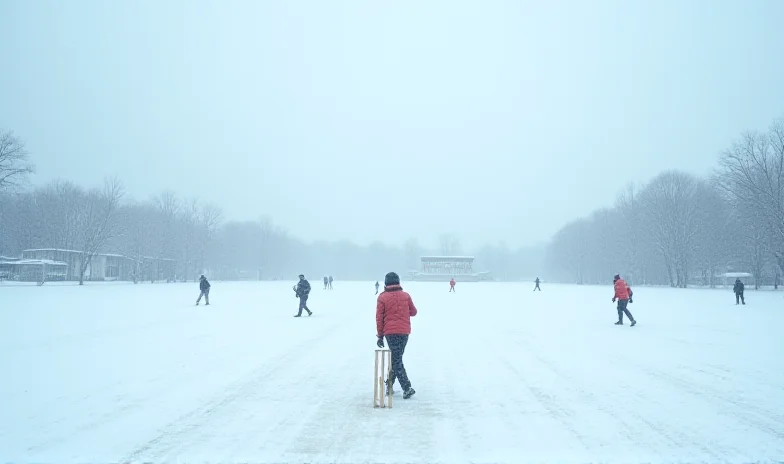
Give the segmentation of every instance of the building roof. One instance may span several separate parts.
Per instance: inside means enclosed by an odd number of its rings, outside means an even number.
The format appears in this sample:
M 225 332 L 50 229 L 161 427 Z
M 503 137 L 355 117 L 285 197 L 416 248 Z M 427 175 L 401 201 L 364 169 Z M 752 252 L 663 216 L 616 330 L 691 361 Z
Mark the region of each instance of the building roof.
M 27 249 L 23 250 L 23 254 L 25 252 L 46 251 L 55 251 L 71 253 L 82 253 L 81 251 L 64 249 L 52 248 L 39 248 L 35 249 Z
M 723 274 L 719 274 L 720 277 L 731 278 L 738 278 L 742 277 L 746 278 L 754 276 L 750 273 L 742 272 L 728 272 Z
M 81 254 L 82 251 L 63 249 L 53 248 L 39 248 L 35 249 L 27 249 L 23 250 L 23 253 L 28 252 L 47 251 L 51 251 L 69 253 Z M 120 254 L 112 253 L 96 253 L 95 256 L 102 256 L 124 258 L 132 260 L 135 259 L 128 256 Z M 140 258 L 145 259 L 153 260 L 170 261 L 175 261 L 174 259 L 166 258 L 158 258 L 147 256 L 140 256 Z
M 45 259 L 20 259 L 16 260 L 0 260 L 0 264 L 28 265 L 44 265 L 44 264 L 52 266 L 68 266 L 68 264 L 64 262 L 57 261 Z
M 473 261 L 475 258 L 472 256 L 422 256 L 420 261 Z

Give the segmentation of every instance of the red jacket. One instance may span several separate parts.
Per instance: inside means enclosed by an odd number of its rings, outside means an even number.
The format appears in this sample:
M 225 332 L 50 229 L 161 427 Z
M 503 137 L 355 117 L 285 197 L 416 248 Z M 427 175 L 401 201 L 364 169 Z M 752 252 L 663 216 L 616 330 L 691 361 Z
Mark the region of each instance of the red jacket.
M 628 300 L 633 293 L 631 289 L 623 279 L 618 279 L 620 280 L 615 281 L 614 286 L 615 294 L 614 298 L 621 300 Z
M 454 279 L 451 279 L 450 282 L 450 286 L 454 287 L 456 283 Z
M 376 320 L 377 326 L 377 336 L 381 337 L 386 335 L 407 334 L 411 334 L 411 328 L 410 317 L 417 315 L 417 310 L 409 294 L 403 290 L 399 285 L 386 286 L 384 291 L 379 296 L 377 302 Z

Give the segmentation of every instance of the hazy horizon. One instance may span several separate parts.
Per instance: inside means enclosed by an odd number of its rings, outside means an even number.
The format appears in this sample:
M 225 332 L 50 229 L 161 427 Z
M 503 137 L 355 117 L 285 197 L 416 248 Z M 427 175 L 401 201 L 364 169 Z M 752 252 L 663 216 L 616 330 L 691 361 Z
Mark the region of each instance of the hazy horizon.
M 502 241 L 514 248 L 544 243 L 565 223 L 611 203 L 627 182 L 643 183 L 668 168 L 704 175 L 716 168 L 718 156 L 745 130 L 765 129 L 784 109 L 784 63 L 775 59 L 784 41 L 783 2 L 547 2 L 402 2 L 380 5 L 359 2 L 230 2 L 215 4 L 184 2 L 7 2 L 0 3 L 0 36 L 8 65 L 0 77 L 0 126 L 24 140 L 37 169 L 35 186 L 59 177 L 84 185 L 98 185 L 106 174 L 120 176 L 130 196 L 142 201 L 166 189 L 221 206 L 227 220 L 252 220 L 264 215 L 306 241 L 346 239 L 364 245 L 377 241 L 397 245 L 414 236 L 426 247 L 436 247 L 439 234 L 454 233 L 467 250 Z

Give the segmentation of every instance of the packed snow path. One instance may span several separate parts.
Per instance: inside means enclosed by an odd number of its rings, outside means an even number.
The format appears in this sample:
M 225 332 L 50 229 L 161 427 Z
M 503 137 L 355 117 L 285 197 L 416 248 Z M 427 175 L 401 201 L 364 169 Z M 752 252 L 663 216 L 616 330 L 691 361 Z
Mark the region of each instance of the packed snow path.
M 784 459 L 784 292 L 747 292 L 747 306 L 736 306 L 730 290 L 686 290 L 638 287 L 630 309 L 639 322 L 636 327 L 616 326 L 611 284 L 601 287 L 542 285 L 543 292 L 532 292 L 533 284 L 457 283 L 457 293 L 448 293 L 448 283 L 403 283 L 419 308 L 404 361 L 418 394 L 408 401 L 398 393 L 392 410 L 372 409 L 372 375 L 375 344 L 375 300 L 373 283 L 336 282 L 334 291 L 323 291 L 316 277 L 310 302 L 314 317 L 293 318 L 297 305 L 290 283 L 212 283 L 211 306 L 194 306 L 199 284 L 93 284 L 83 287 L 46 284 L 43 288 L 0 284 L 0 461 L 7 462 L 461 462 L 736 462 Z

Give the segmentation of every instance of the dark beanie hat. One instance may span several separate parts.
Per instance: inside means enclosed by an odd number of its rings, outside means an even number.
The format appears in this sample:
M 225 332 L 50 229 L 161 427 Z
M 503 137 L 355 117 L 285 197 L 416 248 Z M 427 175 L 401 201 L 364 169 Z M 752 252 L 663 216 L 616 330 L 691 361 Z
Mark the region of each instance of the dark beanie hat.
M 398 285 L 400 284 L 400 277 L 394 272 L 389 272 L 385 277 L 384 284 L 385 286 Z
M 613 281 L 616 282 L 614 281 L 620 280 L 621 276 L 620 278 L 620 275 L 616 274 L 614 277 Z

